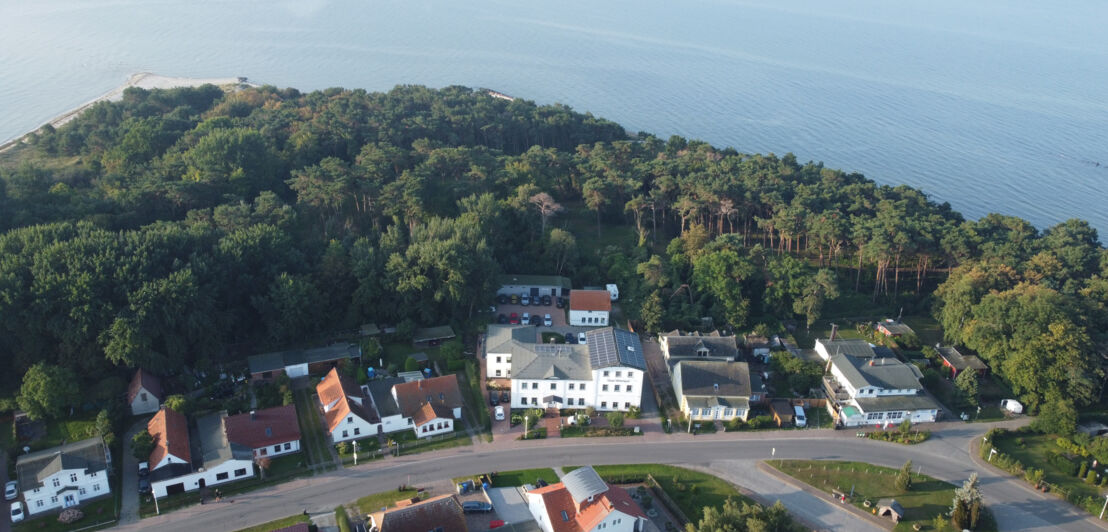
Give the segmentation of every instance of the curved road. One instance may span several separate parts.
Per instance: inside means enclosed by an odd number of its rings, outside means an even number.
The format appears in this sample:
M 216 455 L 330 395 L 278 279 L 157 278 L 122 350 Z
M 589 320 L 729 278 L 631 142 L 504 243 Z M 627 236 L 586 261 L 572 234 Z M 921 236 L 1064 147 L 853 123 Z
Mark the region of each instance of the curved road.
M 789 490 L 778 490 L 755 465 L 769 457 L 805 459 L 852 460 L 899 468 L 908 458 L 926 474 L 958 485 L 974 471 L 979 473 L 982 491 L 1002 530 L 1105 530 L 1100 522 L 1059 499 L 1033 490 L 1023 482 L 972 461 L 969 453 L 970 443 L 994 425 L 953 423 L 933 426 L 933 437 L 922 445 L 906 446 L 856 438 L 853 431 L 821 430 L 700 435 L 651 435 L 628 438 L 544 440 L 525 442 L 507 441 L 384 460 L 295 481 L 235 497 L 234 502 L 196 506 L 118 527 L 124 531 L 156 527 L 159 531 L 234 530 L 281 518 L 307 509 L 310 513 L 326 512 L 343 503 L 371 493 L 389 490 L 407 482 L 414 485 L 487 471 L 589 464 L 651 463 L 684 464 L 711 468 L 715 473 L 769 499 Z M 872 525 L 817 497 L 781 497 L 788 508 L 804 520 L 821 527 L 847 530 L 872 529 Z

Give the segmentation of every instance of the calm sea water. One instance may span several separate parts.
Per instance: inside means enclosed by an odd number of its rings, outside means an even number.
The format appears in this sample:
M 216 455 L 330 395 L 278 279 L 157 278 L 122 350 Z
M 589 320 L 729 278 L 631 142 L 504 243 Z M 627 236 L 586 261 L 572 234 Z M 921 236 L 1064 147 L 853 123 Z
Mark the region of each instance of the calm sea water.
M 663 137 L 676 133 L 749 152 L 795 152 L 799 158 L 863 173 L 881 183 L 914 185 L 974 218 L 992 211 L 1021 216 L 1042 227 L 1076 216 L 1108 233 L 1108 3 L 1099 0 L 1049 2 L 1013 0 L 829 1 L 539 1 L 465 2 L 125 0 L 0 0 L 0 139 L 12 138 L 122 83 L 132 72 L 149 71 L 164 75 L 203 77 L 246 76 L 255 81 L 309 90 L 337 86 L 384 91 L 398 84 L 483 86 L 542 103 L 560 102 Z

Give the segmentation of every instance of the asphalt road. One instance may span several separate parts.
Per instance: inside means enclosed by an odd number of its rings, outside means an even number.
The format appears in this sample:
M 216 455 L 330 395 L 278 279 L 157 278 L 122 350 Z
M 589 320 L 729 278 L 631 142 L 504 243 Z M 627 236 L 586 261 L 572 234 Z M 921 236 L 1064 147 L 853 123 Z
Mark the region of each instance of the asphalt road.
M 822 430 L 703 435 L 699 436 L 673 435 L 655 438 L 544 440 L 464 447 L 377 462 L 296 481 L 235 497 L 234 502 L 196 506 L 119 527 L 123 530 L 137 530 L 156 527 L 159 531 L 236 530 L 304 511 L 321 512 L 364 495 L 389 490 L 403 484 L 418 484 L 485 471 L 589 464 L 654 463 L 681 464 L 708 467 L 732 481 L 767 498 L 778 497 L 797 514 L 819 526 L 847 530 L 865 528 L 860 520 L 832 512 L 833 505 L 817 506 L 787 487 L 765 484 L 756 470 L 757 461 L 772 458 L 852 460 L 899 468 L 908 458 L 926 474 L 958 485 L 974 471 L 978 471 L 985 500 L 998 519 L 1001 530 L 1105 530 L 1099 522 L 1061 500 L 1032 490 L 1023 482 L 973 462 L 968 454 L 969 443 L 993 425 L 960 423 L 934 426 L 934 438 L 920 445 L 904 446 L 853 437 L 853 432 Z

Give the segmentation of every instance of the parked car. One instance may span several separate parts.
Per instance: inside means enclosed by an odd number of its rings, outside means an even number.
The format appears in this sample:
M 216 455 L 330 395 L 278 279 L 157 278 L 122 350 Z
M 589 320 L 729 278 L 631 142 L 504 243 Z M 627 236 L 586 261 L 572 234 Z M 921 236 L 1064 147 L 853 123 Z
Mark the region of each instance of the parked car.
M 21 522 L 25 516 L 22 503 L 23 502 L 17 501 L 12 503 L 10 507 L 11 522 L 14 523 Z
M 466 513 L 487 513 L 492 512 L 493 506 L 488 503 L 480 501 L 467 501 L 462 503 L 463 511 Z
M 519 316 L 517 313 L 513 312 L 510 315 L 509 319 L 509 323 L 512 324 L 519 324 L 520 322 Z
M 587 343 L 586 334 L 583 332 L 579 332 L 578 335 L 578 343 L 582 344 L 586 344 Z
M 508 296 L 503 294 L 499 294 L 496 299 L 497 303 L 502 305 L 506 304 L 510 301 L 509 300 Z
M 138 477 L 144 477 L 148 476 L 149 472 L 148 462 L 143 461 L 138 464 Z
M 16 499 L 18 496 L 18 485 L 16 481 L 10 481 L 5 484 L 5 499 L 9 501 Z
M 509 320 L 508 321 L 508 317 L 504 314 L 502 313 L 498 315 L 497 319 L 497 323 L 500 324 L 507 324 Z
M 564 308 L 566 302 L 564 297 L 558 297 L 556 300 L 556 307 L 559 308 Z
M 550 295 L 544 295 L 541 297 L 542 305 L 546 306 L 550 306 L 552 303 L 552 299 Z
M 544 315 L 543 322 L 544 326 L 549 327 L 553 326 L 552 325 L 552 318 L 550 313 Z
M 501 421 L 505 420 L 505 412 L 503 406 L 496 406 L 494 410 L 494 417 L 496 421 Z
M 576 336 L 572 333 L 565 333 L 565 343 L 570 344 L 576 344 Z
M 499 399 L 501 403 L 508 403 L 509 401 L 509 392 L 505 390 L 502 390 L 499 395 Z
M 148 478 L 140 477 L 138 480 L 138 494 L 147 494 L 151 493 L 151 485 Z
M 510 295 L 510 303 L 514 305 L 519 304 L 519 296 L 515 294 Z
M 520 300 L 520 304 L 524 306 L 526 306 L 530 305 L 530 296 L 526 294 L 522 294 Z
M 489 404 L 494 407 L 498 405 L 499 405 L 498 395 L 494 392 L 490 392 L 489 397 Z
M 542 318 L 537 314 L 531 316 L 531 321 L 530 323 L 535 326 L 540 326 L 542 322 Z
M 524 312 L 521 319 L 521 323 L 525 325 L 529 325 L 530 324 L 531 316 L 528 312 Z

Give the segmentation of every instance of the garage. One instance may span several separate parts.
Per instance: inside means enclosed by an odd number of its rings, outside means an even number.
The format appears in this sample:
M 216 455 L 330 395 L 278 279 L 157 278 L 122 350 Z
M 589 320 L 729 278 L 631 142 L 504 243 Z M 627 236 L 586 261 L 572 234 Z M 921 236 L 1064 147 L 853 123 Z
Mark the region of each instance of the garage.
M 166 487 L 167 495 L 172 495 L 182 493 L 186 490 L 183 483 L 176 483 L 178 484 L 173 484 Z

